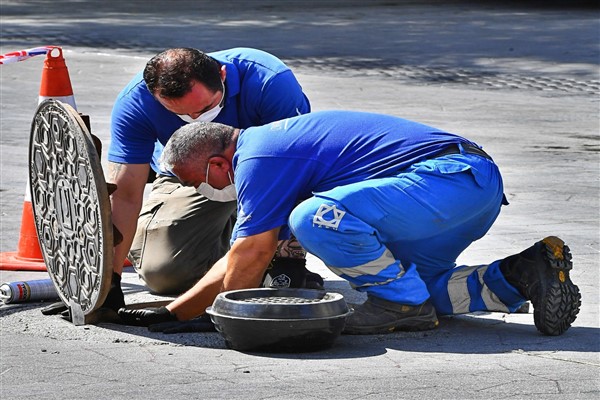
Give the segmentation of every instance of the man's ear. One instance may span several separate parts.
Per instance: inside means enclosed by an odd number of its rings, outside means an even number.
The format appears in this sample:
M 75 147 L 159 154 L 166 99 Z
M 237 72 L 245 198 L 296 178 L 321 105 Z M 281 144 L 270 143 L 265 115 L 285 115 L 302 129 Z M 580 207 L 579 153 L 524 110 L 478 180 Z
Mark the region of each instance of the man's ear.
M 229 169 L 229 163 L 228 161 L 225 157 L 221 156 L 213 156 L 209 158 L 208 163 L 212 165 L 213 167 L 221 170 L 226 171 Z
M 223 82 L 226 80 L 226 74 L 227 76 L 226 67 L 225 65 L 222 65 L 220 71 L 220 77 Z

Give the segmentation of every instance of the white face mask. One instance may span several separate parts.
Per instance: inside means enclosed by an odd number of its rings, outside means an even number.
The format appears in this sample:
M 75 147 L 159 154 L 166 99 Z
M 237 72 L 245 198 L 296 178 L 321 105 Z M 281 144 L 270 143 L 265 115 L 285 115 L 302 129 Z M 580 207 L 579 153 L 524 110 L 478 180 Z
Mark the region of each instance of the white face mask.
M 186 114 L 177 114 L 182 120 L 188 123 L 196 122 L 200 121 L 205 122 L 210 122 L 214 120 L 223 108 L 223 104 L 225 99 L 225 88 L 223 82 L 222 83 L 223 89 L 222 93 L 223 93 L 222 99 L 220 101 L 216 106 L 209 110 L 203 113 L 196 118 L 195 119 Z
M 228 202 L 237 200 L 237 195 L 236 191 L 235 186 L 232 181 L 231 176 L 228 171 L 228 177 L 230 181 L 230 185 L 227 186 L 222 189 L 217 189 L 208 184 L 208 178 L 210 163 L 207 167 L 206 178 L 206 182 L 201 183 L 196 190 L 198 193 L 204 196 L 208 199 L 212 201 L 221 202 Z

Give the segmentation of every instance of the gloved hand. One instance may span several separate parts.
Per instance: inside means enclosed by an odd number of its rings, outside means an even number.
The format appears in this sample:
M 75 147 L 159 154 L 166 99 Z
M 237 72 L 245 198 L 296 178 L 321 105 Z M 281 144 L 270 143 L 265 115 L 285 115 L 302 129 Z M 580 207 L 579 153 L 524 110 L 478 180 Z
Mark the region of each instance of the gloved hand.
M 179 322 L 174 314 L 169 311 L 166 307 L 162 306 L 162 307 L 156 307 L 137 309 L 130 309 L 122 308 L 118 310 L 118 314 L 123 324 L 137 326 L 147 326 L 169 322 Z
M 56 302 L 49 305 L 41 309 L 42 314 L 45 315 L 55 315 L 61 313 L 68 310 L 68 308 L 64 302 L 60 301 L 61 302 Z
M 43 308 L 41 311 L 43 315 L 55 315 L 60 314 L 60 317 L 65 320 L 71 322 L 72 320 L 69 307 L 61 301 L 62 302 L 57 302 Z
M 296 288 L 323 289 L 324 281 L 320 275 L 309 271 L 305 268 L 306 263 L 306 259 L 294 258 L 278 258 L 273 259 L 268 268 L 263 279 L 262 287 L 273 288 Z
M 110 289 L 106 299 L 101 308 L 108 308 L 116 312 L 119 308 L 125 307 L 124 296 L 120 285 L 121 281 L 121 276 L 113 272 Z M 61 302 L 52 303 L 48 306 L 44 307 L 41 311 L 43 315 L 52 315 L 61 314 L 61 317 L 69 321 L 71 321 L 70 313 L 67 305 L 61 301 Z
M 121 308 L 125 307 L 124 296 L 121 287 L 121 276 L 118 274 L 113 272 L 112 277 L 111 286 L 108 294 L 102 306 L 102 307 L 109 308 L 115 311 L 117 311 Z
M 151 325 L 147 328 L 152 332 L 161 332 L 167 334 L 194 332 L 211 332 L 216 331 L 215 327 L 208 314 L 204 314 L 189 321 L 181 321 L 165 322 Z

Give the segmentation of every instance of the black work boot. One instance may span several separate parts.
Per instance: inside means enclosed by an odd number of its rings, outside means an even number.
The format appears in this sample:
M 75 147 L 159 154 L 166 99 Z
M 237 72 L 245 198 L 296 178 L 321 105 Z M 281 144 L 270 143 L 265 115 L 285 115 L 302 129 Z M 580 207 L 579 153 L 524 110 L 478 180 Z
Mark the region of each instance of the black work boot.
M 578 287 L 570 280 L 569 272 L 572 268 L 570 249 L 557 237 L 550 236 L 536 243 L 531 247 L 516 255 L 510 256 L 502 261 L 500 269 L 508 282 L 513 286 L 528 300 L 532 302 L 534 309 L 534 322 L 537 329 L 547 335 L 559 335 L 565 332 L 576 319 L 581 303 L 581 297 Z
M 416 331 L 431 330 L 438 326 L 438 319 L 434 308 L 429 300 L 417 306 L 404 305 L 372 296 L 368 296 L 366 302 L 354 308 L 354 312 L 347 318 L 345 328 L 343 333 L 348 334 L 371 334 L 390 333 L 396 331 Z
M 309 271 L 306 267 L 306 259 L 296 258 L 284 258 L 278 257 L 273 259 L 268 268 L 263 279 L 263 287 L 278 288 L 305 288 L 323 290 L 324 280 L 319 274 Z

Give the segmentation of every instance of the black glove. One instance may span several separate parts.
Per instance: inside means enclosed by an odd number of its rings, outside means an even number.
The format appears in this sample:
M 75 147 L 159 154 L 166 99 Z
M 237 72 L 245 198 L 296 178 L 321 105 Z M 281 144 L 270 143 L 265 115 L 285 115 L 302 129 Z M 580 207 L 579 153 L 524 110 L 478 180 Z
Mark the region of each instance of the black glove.
M 106 299 L 101 308 L 108 308 L 116 312 L 119 309 L 125 307 L 124 296 L 120 284 L 121 280 L 121 276 L 113 272 L 112 277 L 111 286 Z M 71 322 L 70 313 L 68 307 L 64 302 L 60 301 L 60 302 L 53 303 L 41 309 L 42 315 L 52 315 L 61 314 L 61 317 Z
M 147 328 L 152 332 L 161 332 L 167 334 L 194 332 L 211 332 L 216 331 L 215 327 L 209 316 L 206 313 L 201 316 L 187 321 L 181 321 L 165 322 L 151 325 Z
M 68 310 L 68 308 L 65 304 L 64 302 L 60 301 L 61 302 L 56 302 L 49 305 L 41 309 L 42 314 L 45 315 L 54 315 L 62 313 Z
M 169 311 L 165 306 L 157 307 L 137 309 L 130 309 L 122 308 L 118 310 L 118 314 L 123 324 L 137 326 L 146 326 L 168 322 L 179 322 L 174 314 Z
M 55 315 L 59 314 L 61 318 L 69 322 L 72 322 L 72 320 L 69 307 L 61 301 L 62 302 L 57 302 L 43 308 L 41 311 L 43 315 Z
M 121 276 L 118 274 L 113 272 L 112 277 L 111 286 L 108 294 L 106 299 L 101 307 L 105 308 L 109 308 L 115 311 L 117 311 L 125 306 L 124 297 L 121 287 Z

